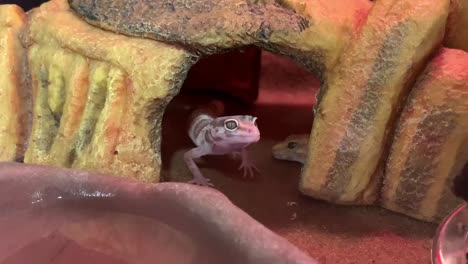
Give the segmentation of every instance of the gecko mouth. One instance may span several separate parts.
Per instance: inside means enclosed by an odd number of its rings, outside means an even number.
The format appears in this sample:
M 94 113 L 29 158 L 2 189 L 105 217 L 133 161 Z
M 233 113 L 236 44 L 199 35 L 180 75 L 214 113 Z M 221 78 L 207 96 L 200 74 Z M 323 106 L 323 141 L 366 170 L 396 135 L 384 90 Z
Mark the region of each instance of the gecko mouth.
M 236 138 L 240 140 L 238 141 L 241 141 L 256 142 L 260 140 L 260 135 L 243 135 Z

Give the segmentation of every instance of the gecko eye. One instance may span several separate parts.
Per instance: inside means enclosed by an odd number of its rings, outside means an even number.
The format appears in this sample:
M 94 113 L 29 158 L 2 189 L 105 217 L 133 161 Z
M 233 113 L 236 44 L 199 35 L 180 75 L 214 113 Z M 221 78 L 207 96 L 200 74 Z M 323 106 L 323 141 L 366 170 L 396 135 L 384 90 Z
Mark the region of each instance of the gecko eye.
M 225 121 L 224 124 L 225 129 L 229 131 L 233 131 L 237 129 L 239 125 L 238 121 L 234 119 L 229 119 Z
M 287 146 L 289 148 L 287 149 L 292 149 L 296 148 L 297 144 L 296 142 L 289 142 Z

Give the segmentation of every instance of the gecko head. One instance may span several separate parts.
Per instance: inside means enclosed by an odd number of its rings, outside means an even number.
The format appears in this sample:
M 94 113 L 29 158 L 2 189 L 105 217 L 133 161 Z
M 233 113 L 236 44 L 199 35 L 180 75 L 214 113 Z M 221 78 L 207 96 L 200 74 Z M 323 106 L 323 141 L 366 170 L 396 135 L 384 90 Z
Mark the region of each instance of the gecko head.
M 256 122 L 257 118 L 253 116 L 247 115 L 239 115 L 237 116 L 226 116 L 215 119 L 215 123 L 214 128 L 212 133 L 214 137 L 233 144 L 246 144 L 246 145 L 258 142 L 260 138 L 260 133 Z
M 295 161 L 300 162 L 304 162 L 306 155 L 307 157 L 308 148 L 309 134 L 295 134 L 289 136 L 284 140 L 274 145 L 272 149 L 272 153 L 274 158 L 282 160 Z

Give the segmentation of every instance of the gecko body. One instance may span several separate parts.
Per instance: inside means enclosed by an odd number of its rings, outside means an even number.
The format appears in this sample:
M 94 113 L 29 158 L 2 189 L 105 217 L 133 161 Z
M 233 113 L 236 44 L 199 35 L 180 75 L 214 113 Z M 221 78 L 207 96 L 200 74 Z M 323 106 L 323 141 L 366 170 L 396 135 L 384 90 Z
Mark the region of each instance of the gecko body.
M 254 143 L 258 142 L 260 138 L 260 133 L 256 123 L 257 118 L 250 115 L 221 116 L 224 112 L 224 105 L 222 102 L 215 100 L 201 107 L 193 112 L 189 118 L 189 125 L 188 134 L 192 141 L 196 146 L 184 154 L 184 160 L 193 177 L 189 183 L 206 186 L 212 186 L 208 179 L 204 177 L 196 164 L 194 160 L 206 155 L 214 155 L 235 154 L 240 155 L 242 160 L 239 169 L 244 169 L 244 178 L 248 174 L 253 177 L 253 170 L 258 170 L 253 163 L 248 153 L 247 147 Z
M 298 162 L 304 164 L 307 157 L 308 152 L 309 134 L 294 134 L 287 137 L 287 138 L 273 146 L 272 151 L 273 157 L 277 159 L 282 160 Z

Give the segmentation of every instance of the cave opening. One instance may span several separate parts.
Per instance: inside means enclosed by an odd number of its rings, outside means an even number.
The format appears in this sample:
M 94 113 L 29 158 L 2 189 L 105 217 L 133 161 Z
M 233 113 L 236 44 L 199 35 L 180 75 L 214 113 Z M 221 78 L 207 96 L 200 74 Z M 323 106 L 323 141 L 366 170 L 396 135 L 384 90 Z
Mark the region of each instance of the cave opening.
M 162 155 L 162 181 L 187 182 L 192 176 L 183 159 L 183 154 L 195 146 L 188 136 L 188 117 L 194 109 L 214 99 L 221 100 L 225 105 L 225 115 L 252 115 L 258 117 L 257 123 L 261 136 L 260 141 L 248 148 L 259 171 L 254 178 L 244 178 L 242 171 L 238 169 L 241 160 L 226 155 L 210 155 L 200 158 L 196 163 L 205 177 L 209 178 L 214 187 L 227 195 L 238 206 L 257 215 L 264 210 L 254 210 L 259 207 L 267 208 L 275 204 L 271 199 L 279 199 L 283 202 L 286 196 L 299 196 L 298 185 L 301 167 L 301 163 L 285 160 L 275 159 L 272 154 L 273 146 L 283 141 L 291 134 L 308 136 L 311 130 L 314 116 L 313 109 L 320 84 L 319 78 L 288 58 L 252 47 L 247 48 L 209 57 L 201 60 L 191 68 L 180 92 L 171 101 L 166 109 L 163 119 L 161 147 Z M 265 193 L 278 193 L 276 197 Z

